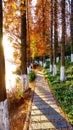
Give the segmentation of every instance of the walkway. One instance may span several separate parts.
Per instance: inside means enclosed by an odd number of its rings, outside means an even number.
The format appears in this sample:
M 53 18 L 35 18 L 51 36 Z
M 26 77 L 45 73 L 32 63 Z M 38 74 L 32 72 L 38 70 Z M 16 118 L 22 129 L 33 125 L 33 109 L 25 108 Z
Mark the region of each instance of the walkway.
M 60 108 L 57 104 L 52 94 L 48 85 L 43 76 L 43 75 L 38 72 L 37 75 L 34 94 L 32 105 L 30 120 L 29 130 L 73 130 L 73 129 L 65 118 Z

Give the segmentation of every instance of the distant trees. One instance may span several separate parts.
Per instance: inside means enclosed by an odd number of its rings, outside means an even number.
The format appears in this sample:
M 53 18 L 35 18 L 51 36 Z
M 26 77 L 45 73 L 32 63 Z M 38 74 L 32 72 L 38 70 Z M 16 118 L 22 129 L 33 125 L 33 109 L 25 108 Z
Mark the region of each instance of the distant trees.
M 56 1 L 51 0 L 51 7 L 50 5 L 51 9 L 50 7 L 51 11 L 50 10 L 51 14 L 50 12 L 51 16 L 51 25 L 50 30 L 51 34 L 50 37 L 51 41 L 50 46 L 51 50 L 50 57 L 50 72 L 52 72 L 52 65 L 55 66 L 54 68 L 54 72 L 53 75 L 55 76 L 57 74 L 56 70 L 56 64 L 57 56 L 58 56 L 60 60 L 61 57 L 61 62 L 60 75 L 60 79 L 61 81 L 65 81 L 66 80 L 65 73 L 65 57 L 67 54 L 66 52 L 68 51 L 68 47 L 69 47 L 70 47 L 70 44 L 68 45 L 67 41 L 68 41 L 69 38 L 69 41 L 70 43 L 71 42 L 71 60 L 72 62 L 72 56 L 73 58 L 72 52 L 73 54 L 72 50 L 73 46 L 73 31 L 72 27 L 73 29 L 73 23 L 72 25 L 73 20 L 73 16 L 72 1 L 70 2 L 71 1 L 67 1 L 59 0 L 61 1 L 55 0 Z M 71 12 L 70 13 L 70 9 L 71 7 Z M 71 36 L 70 33 L 70 29 L 71 31 Z M 70 35 L 71 37 L 71 41 L 70 40 Z M 71 6 L 70 5 L 71 2 Z M 70 15 L 71 13 L 71 17 Z M 58 43 L 59 41 L 59 45 Z M 69 49 L 70 52 L 70 48 Z
M 35 51 L 34 50 L 30 52 L 33 53 L 33 51 L 36 52 L 38 52 L 35 56 L 37 55 L 38 56 L 42 59 L 41 60 L 43 59 L 43 63 L 45 58 L 45 55 L 49 55 L 49 52 L 47 51 L 48 49 L 46 48 L 49 48 L 49 44 L 50 30 L 50 16 L 49 18 L 50 12 L 50 8 L 47 7 L 51 6 L 49 4 L 51 3 L 47 0 L 38 1 L 40 0 L 38 0 L 35 7 L 34 8 L 32 4 L 31 9 L 31 19 L 32 17 L 31 22 L 32 20 L 31 24 L 32 22 L 31 27 L 31 31 L 30 36 L 31 38 L 32 39 L 32 34 L 34 38 L 35 36 L 36 42 L 36 51 Z M 30 43 L 30 44 L 34 43 L 33 40 L 31 40 Z M 42 64 L 44 65 L 46 64 Z

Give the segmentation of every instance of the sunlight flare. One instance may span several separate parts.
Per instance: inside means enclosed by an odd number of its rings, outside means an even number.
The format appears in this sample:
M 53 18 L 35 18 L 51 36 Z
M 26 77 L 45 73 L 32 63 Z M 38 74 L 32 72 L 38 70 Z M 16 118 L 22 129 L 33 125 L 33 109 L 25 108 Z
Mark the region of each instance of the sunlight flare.
M 4 35 L 3 38 L 3 45 L 5 58 L 5 62 L 6 76 L 6 88 L 9 92 L 15 85 L 15 79 L 16 79 L 14 75 L 13 76 L 13 72 L 16 68 L 16 66 L 13 61 L 13 47 L 12 47 L 7 35 Z
M 8 58 L 13 58 L 13 49 L 11 45 L 7 35 L 4 35 L 3 38 L 3 44 L 5 56 L 6 60 Z

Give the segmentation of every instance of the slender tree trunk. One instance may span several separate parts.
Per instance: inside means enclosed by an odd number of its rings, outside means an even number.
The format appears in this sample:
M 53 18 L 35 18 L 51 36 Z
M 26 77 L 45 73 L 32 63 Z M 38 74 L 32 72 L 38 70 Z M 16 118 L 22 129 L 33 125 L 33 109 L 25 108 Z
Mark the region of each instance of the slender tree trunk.
M 29 4 L 29 0 L 27 0 L 27 74 L 31 73 L 30 72 L 30 56 L 29 52 L 30 48 L 29 39 L 29 12 L 28 14 L 29 9 L 28 8 Z
M 65 0 L 61 0 L 61 2 L 62 6 L 61 4 L 62 11 L 61 9 L 62 17 L 62 37 L 61 50 L 61 64 L 60 75 L 60 79 L 61 81 L 65 81 L 65 77 L 66 79 L 65 74 L 65 41 L 66 29 L 65 16 Z
M 0 0 L 0 130 L 9 130 L 9 124 L 8 109 L 8 105 L 6 93 L 5 82 L 5 62 L 3 48 L 2 44 L 3 30 L 3 22 L 2 7 L 2 0 Z
M 73 0 L 71 0 L 71 20 L 70 25 L 71 23 L 70 27 L 71 25 L 71 62 L 73 62 Z
M 30 45 L 30 15 L 29 17 L 30 13 L 30 9 L 29 4 L 30 6 L 30 2 L 31 1 L 27 0 L 27 74 L 29 74 L 31 70 L 32 67 L 31 58 Z
M 22 8 L 21 13 L 21 65 L 22 77 L 23 87 L 23 91 L 27 90 L 28 88 L 28 84 L 27 71 L 27 50 L 26 37 L 26 9 L 24 11 Z M 25 2 L 27 1 L 24 0 L 23 4 L 20 5 L 24 8 L 26 8 L 26 4 Z
M 51 0 L 51 38 L 50 51 L 50 72 L 53 72 L 53 0 Z
M 43 67 L 45 67 L 45 54 L 46 46 L 45 33 L 45 2 L 46 1 L 42 0 L 42 18 L 43 16 L 42 25 L 42 30 L 43 28 L 42 33 L 42 39 L 44 43 L 44 53 L 42 59 Z
M 21 70 L 22 70 L 22 74 L 27 74 L 27 52 L 26 52 L 26 10 L 23 10 L 21 11 L 21 54 L 23 54 L 21 55 Z M 22 7 L 27 7 L 25 6 L 25 2 L 24 2 L 24 5 L 21 5 Z M 25 1 L 25 0 L 24 0 Z
M 57 73 L 56 64 L 57 53 L 58 43 L 58 24 L 57 11 L 58 9 L 57 0 L 54 0 L 54 59 L 53 72 L 54 77 Z

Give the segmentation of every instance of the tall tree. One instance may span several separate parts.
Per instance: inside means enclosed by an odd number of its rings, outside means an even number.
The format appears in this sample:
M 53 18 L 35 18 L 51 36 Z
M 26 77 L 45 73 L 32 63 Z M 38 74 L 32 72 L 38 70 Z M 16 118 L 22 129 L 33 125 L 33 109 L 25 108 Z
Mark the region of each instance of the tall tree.
M 22 6 L 21 10 L 22 8 L 21 13 L 21 72 L 23 76 L 22 78 L 23 84 L 23 91 L 24 91 L 28 88 L 28 84 L 27 71 L 27 53 L 26 48 L 27 50 L 26 37 L 26 1 L 25 0 L 23 1 L 21 0 L 21 8 Z
M 53 72 L 53 0 L 51 0 L 51 38 L 50 51 L 51 49 L 50 54 L 50 72 Z
M 66 32 L 66 28 L 65 15 L 65 0 L 61 0 L 61 8 L 62 22 L 62 37 L 61 50 L 61 62 L 60 75 L 60 79 L 61 81 L 65 81 L 65 77 L 66 79 L 65 74 L 65 38 Z
M 71 0 L 71 19 L 70 23 L 71 25 L 70 24 L 71 30 L 71 62 L 73 62 L 73 0 Z
M 58 5 L 56 4 L 58 4 L 57 0 L 54 0 L 54 61 L 53 65 L 54 63 L 53 68 L 53 75 L 55 76 L 57 74 L 56 63 L 57 52 L 58 44 L 58 17 L 57 19 L 58 15 L 57 17 L 58 11 Z
M 6 95 L 5 80 L 5 62 L 3 48 L 2 44 L 3 30 L 3 21 L 2 6 L 2 0 L 0 0 L 0 130 L 9 130 L 9 125 L 8 110 L 8 104 Z
M 31 64 L 31 59 L 30 46 L 30 6 L 31 4 L 29 0 L 27 0 L 27 11 L 26 9 L 27 13 L 27 74 L 29 74 L 31 70 L 32 65 Z

